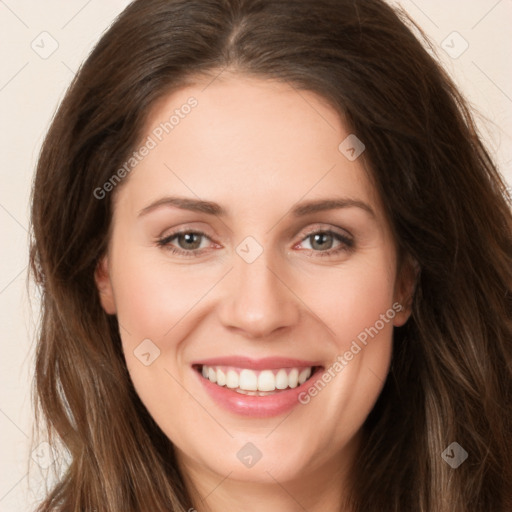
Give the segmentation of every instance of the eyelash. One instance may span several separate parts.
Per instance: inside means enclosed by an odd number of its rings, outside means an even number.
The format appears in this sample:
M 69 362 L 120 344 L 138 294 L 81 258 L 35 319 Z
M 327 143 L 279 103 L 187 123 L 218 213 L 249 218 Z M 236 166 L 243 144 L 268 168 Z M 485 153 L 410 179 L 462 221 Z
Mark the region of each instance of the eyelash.
M 197 235 L 209 238 L 204 232 L 184 229 L 173 233 L 165 237 L 158 239 L 156 243 L 160 247 L 164 248 L 174 254 L 186 257 L 198 257 L 203 255 L 205 248 L 186 251 L 170 245 L 170 242 L 179 236 L 185 234 L 190 234 Z M 316 253 L 316 256 L 322 257 L 331 256 L 343 252 L 348 252 L 354 248 L 354 241 L 350 238 L 334 231 L 328 229 L 326 230 L 318 230 L 307 233 L 303 238 L 301 242 L 317 234 L 325 234 L 332 235 L 335 239 L 341 243 L 340 247 L 323 251 L 316 251 L 313 249 L 309 249 L 309 251 Z

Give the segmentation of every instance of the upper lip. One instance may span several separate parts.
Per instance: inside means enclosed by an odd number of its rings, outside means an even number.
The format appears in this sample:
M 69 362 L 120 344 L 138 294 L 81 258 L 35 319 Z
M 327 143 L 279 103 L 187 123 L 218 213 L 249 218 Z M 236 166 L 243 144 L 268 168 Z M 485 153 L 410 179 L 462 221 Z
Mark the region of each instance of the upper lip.
M 212 358 L 195 361 L 191 365 L 222 366 L 229 366 L 256 370 L 286 368 L 300 368 L 305 367 L 322 366 L 318 362 L 306 360 L 302 360 L 293 358 L 277 357 L 269 357 L 258 359 L 254 359 L 244 356 L 229 356 Z

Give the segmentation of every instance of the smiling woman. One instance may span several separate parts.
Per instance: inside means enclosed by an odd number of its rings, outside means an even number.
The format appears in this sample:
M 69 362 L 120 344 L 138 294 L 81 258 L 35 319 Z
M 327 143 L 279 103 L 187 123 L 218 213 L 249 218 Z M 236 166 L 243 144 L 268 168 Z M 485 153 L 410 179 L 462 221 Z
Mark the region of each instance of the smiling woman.
M 41 152 L 33 191 L 31 264 L 43 294 L 43 315 L 36 362 L 36 396 L 40 420 L 47 424 L 50 441 L 67 453 L 69 462 L 38 511 L 213 511 L 431 512 L 508 511 L 511 506 L 512 453 L 511 240 L 512 220 L 505 185 L 477 135 L 469 111 L 457 90 L 397 13 L 382 1 L 304 0 L 136 0 L 119 16 L 84 64 L 58 110 Z

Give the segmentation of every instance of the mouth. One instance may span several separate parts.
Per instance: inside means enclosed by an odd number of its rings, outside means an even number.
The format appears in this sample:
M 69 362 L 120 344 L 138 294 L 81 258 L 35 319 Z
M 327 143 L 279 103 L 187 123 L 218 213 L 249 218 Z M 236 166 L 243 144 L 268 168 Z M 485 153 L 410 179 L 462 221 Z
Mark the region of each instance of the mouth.
M 223 387 L 240 394 L 251 396 L 268 396 L 294 389 L 300 386 L 309 380 L 322 367 L 318 366 L 271 368 L 257 370 L 232 366 L 198 364 L 193 366 L 194 370 L 211 383 L 219 387 Z
M 255 360 L 244 357 L 235 356 L 193 362 L 192 368 L 207 396 L 215 403 L 225 410 L 238 415 L 262 418 L 276 416 L 284 413 L 303 403 L 300 399 L 317 380 L 325 367 L 317 362 L 283 358 L 268 358 Z

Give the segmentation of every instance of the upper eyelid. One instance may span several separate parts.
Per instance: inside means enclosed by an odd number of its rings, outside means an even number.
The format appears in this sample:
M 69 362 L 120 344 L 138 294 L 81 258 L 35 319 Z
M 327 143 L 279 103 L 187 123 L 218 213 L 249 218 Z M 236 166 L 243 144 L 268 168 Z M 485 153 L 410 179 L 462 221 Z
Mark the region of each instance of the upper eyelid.
M 316 225 L 306 231 L 303 236 L 302 239 L 315 233 L 320 232 L 329 232 L 350 238 L 354 238 L 352 234 L 346 229 L 332 226 L 324 227 Z M 338 232 L 342 231 L 343 233 Z
M 353 235 L 348 229 L 335 226 L 329 224 L 324 222 L 314 223 L 314 224 L 304 232 L 305 227 L 299 231 L 299 233 L 303 232 L 303 237 L 307 236 L 318 231 L 325 232 L 331 231 L 337 234 L 343 235 L 345 234 L 352 238 L 353 238 Z M 159 239 L 169 238 L 180 234 L 193 232 L 195 233 L 199 233 L 211 239 L 215 238 L 215 235 L 210 235 L 202 228 L 187 227 L 187 226 L 183 228 L 179 228 L 171 234 L 158 236 Z M 337 233 L 338 230 L 343 233 Z M 299 235 L 297 233 L 294 237 Z

